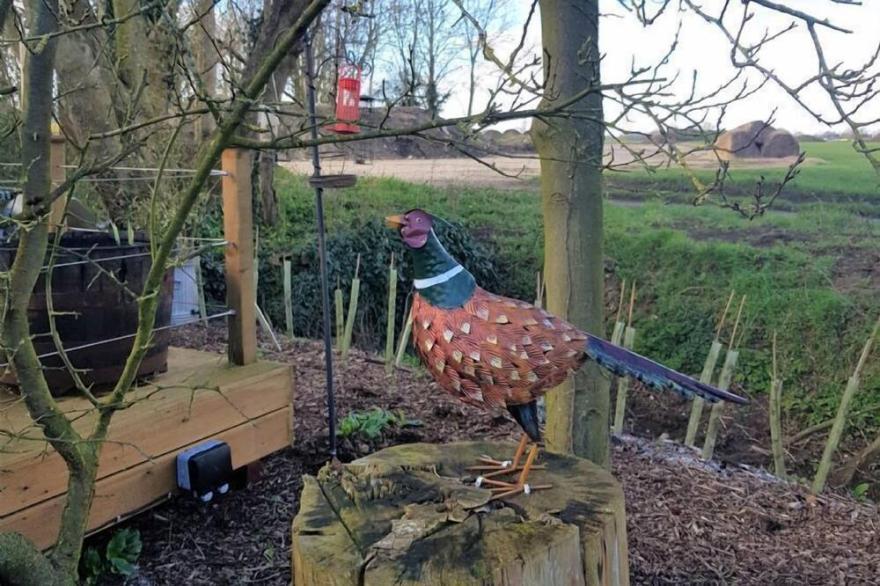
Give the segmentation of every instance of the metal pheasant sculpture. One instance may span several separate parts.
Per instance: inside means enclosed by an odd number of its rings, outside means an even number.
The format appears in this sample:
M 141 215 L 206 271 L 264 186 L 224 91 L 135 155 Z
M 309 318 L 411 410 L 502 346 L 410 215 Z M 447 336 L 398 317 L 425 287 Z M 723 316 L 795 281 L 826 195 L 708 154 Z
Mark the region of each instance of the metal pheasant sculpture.
M 528 303 L 489 293 L 478 286 L 473 276 L 447 252 L 433 231 L 434 218 L 424 210 L 414 209 L 405 214 L 387 217 L 386 224 L 398 231 L 413 259 L 415 292 L 412 305 L 413 339 L 418 355 L 437 383 L 446 391 L 466 403 L 484 408 L 505 407 L 525 432 L 511 461 L 502 462 L 488 458 L 472 469 L 482 473 L 477 482 L 489 485 L 497 499 L 550 486 L 527 484 L 529 473 L 534 469 L 540 438 L 536 399 L 561 383 L 587 360 L 591 359 L 614 374 L 631 376 L 656 389 L 674 391 L 686 397 L 699 396 L 710 402 L 724 401 L 746 403 L 746 399 L 700 382 L 586 332 Z M 520 472 L 514 483 L 501 481 L 498 477 Z M 534 443 L 522 464 L 529 439 Z

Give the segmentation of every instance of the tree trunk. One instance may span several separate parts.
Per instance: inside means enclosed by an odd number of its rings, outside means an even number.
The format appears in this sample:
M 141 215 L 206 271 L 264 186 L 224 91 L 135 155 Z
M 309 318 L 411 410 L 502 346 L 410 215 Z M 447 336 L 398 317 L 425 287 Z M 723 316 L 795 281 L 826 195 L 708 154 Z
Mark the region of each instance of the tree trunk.
M 291 2 L 276 0 L 264 3 L 262 24 L 245 68 L 245 77 L 250 77 L 273 48 L 280 35 L 294 23 L 303 10 L 303 2 Z M 260 203 L 260 216 L 263 223 L 269 226 L 276 225 L 278 218 L 278 206 L 274 185 L 275 153 L 263 152 L 254 160 L 255 182 L 258 190 Z M 296 59 L 301 50 L 298 44 L 288 54 L 272 75 L 261 101 L 280 102 L 284 89 L 296 63 Z M 268 115 L 264 116 L 253 114 L 250 118 L 254 126 L 259 126 L 258 120 L 262 120 L 264 125 L 270 127 L 273 122 Z
M 30 297 L 42 267 L 48 243 L 48 213 L 50 205 L 50 122 L 52 118 L 54 63 L 57 40 L 51 39 L 40 45 L 39 49 L 29 54 L 22 82 L 23 123 L 21 128 L 22 164 L 26 172 L 23 219 L 16 256 L 0 295 L 0 307 L 4 308 L 0 325 L 0 345 L 18 380 L 27 408 L 53 447 L 65 461 L 71 473 L 69 489 L 73 491 L 62 514 L 61 537 L 48 561 L 22 538 L 6 534 L 0 535 L 3 557 L 0 567 L 0 583 L 23 584 L 45 583 L 52 584 L 71 584 L 75 583 L 84 530 L 78 530 L 91 505 L 92 490 L 77 482 L 88 479 L 79 472 L 89 473 L 88 453 L 95 450 L 82 448 L 79 436 L 58 408 L 49 390 L 30 335 L 28 309 Z M 32 3 L 28 36 L 46 35 L 57 29 L 58 0 L 44 0 Z
M 195 27 L 195 39 L 194 48 L 197 71 L 202 81 L 205 96 L 211 98 L 216 97 L 217 73 L 217 51 L 212 40 L 216 37 L 216 17 L 214 9 L 215 0 L 197 0 L 195 9 L 197 14 L 202 16 L 199 25 Z M 197 143 L 208 137 L 215 127 L 215 122 L 212 114 L 206 114 L 199 117 L 194 124 L 194 133 Z
M 273 226 L 277 223 L 278 217 L 278 209 L 277 198 L 274 186 L 274 172 L 277 158 L 277 154 L 273 151 L 261 151 L 258 157 L 257 164 L 258 186 L 259 186 L 261 219 L 264 225 L 269 226 Z
M 532 136 L 541 160 L 541 190 L 543 206 L 545 241 L 545 265 L 548 309 L 594 335 L 603 336 L 603 204 L 602 157 L 603 147 L 602 98 L 597 89 L 572 106 L 578 117 L 534 119 Z M 598 0 L 540 0 L 546 91 L 541 106 L 546 108 L 600 83 L 598 35 Z M 547 395 L 547 443 L 551 450 L 564 452 L 570 451 L 604 466 L 609 464 L 609 383 L 595 364 L 589 363 L 571 379 Z
M 59 94 L 66 97 L 58 102 L 59 117 L 68 138 L 80 148 L 88 143 L 88 156 L 93 160 L 108 159 L 121 150 L 121 142 L 117 136 L 100 140 L 89 140 L 89 135 L 107 132 L 126 124 L 118 108 L 125 101 L 119 92 L 122 87 L 106 60 L 107 46 L 110 42 L 106 31 L 102 28 L 94 28 L 64 35 L 59 38 L 55 64 Z M 92 185 L 110 217 L 119 224 L 126 217 L 132 197 L 120 194 L 120 185 L 115 182 L 103 182 Z M 88 25 L 96 24 L 98 20 L 89 2 L 85 0 L 77 0 L 71 4 L 70 18 L 74 21 Z

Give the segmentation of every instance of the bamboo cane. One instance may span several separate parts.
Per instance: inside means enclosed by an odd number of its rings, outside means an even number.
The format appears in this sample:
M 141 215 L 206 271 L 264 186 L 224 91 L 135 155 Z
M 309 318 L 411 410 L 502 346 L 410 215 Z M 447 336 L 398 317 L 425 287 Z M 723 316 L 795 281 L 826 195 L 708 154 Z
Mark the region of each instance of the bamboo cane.
M 729 297 L 715 331 L 715 336 L 710 346 L 699 381 L 705 384 L 710 384 L 722 347 L 720 340 L 720 335 L 722 330 L 735 293 L 732 289 Z M 695 397 L 692 402 L 691 411 L 689 418 L 685 439 L 685 445 L 693 447 L 695 444 L 696 436 L 700 423 L 705 402 L 703 398 L 699 397 Z
M 781 400 L 782 382 L 778 374 L 777 351 L 777 335 L 775 330 L 772 337 L 772 378 L 769 397 L 769 409 L 771 441 L 771 448 L 774 464 L 774 472 L 777 477 L 786 478 L 784 451 L 782 441 L 781 410 Z
M 392 252 L 389 268 L 388 307 L 388 314 L 386 332 L 385 363 L 386 374 L 391 374 L 393 369 L 394 351 L 394 342 L 396 307 L 397 281 L 397 271 L 394 266 L 394 255 Z
M 341 355 L 343 362 L 347 361 L 348 354 L 350 347 L 355 317 L 356 316 L 360 284 L 360 280 L 358 276 L 360 263 L 360 253 L 357 258 L 355 275 L 351 283 L 351 290 L 347 318 L 345 323 L 345 327 L 341 351 Z
M 288 258 L 283 261 L 283 284 L 285 313 L 285 317 L 287 333 L 290 338 L 294 338 L 293 312 L 292 305 L 292 290 L 291 273 L 292 271 L 291 262 Z
M 613 433 L 618 434 L 622 433 L 623 429 L 628 391 L 630 382 L 629 377 L 619 377 L 618 382 L 614 420 L 612 428 Z M 636 285 L 633 281 L 631 292 L 627 320 L 627 324 L 624 335 L 624 347 L 631 350 L 634 346 L 634 341 L 636 333 L 636 329 L 631 326 L 632 322 L 632 317 L 636 293 Z
M 844 431 L 851 401 L 858 389 L 862 370 L 871 352 L 872 347 L 880 330 L 880 316 L 877 321 L 863 348 L 861 355 L 852 375 L 849 379 L 840 404 L 812 485 L 813 492 L 818 494 L 823 491 L 831 468 L 833 457 L 837 449 Z
M 732 381 L 739 353 L 734 349 L 737 331 L 742 317 L 742 313 L 746 299 L 744 294 L 740 302 L 730 340 L 726 357 L 719 380 L 719 389 L 728 390 Z M 717 440 L 718 432 L 720 428 L 720 421 L 724 408 L 724 402 L 720 401 L 713 405 L 711 410 L 702 452 L 702 458 L 707 460 L 712 458 Z

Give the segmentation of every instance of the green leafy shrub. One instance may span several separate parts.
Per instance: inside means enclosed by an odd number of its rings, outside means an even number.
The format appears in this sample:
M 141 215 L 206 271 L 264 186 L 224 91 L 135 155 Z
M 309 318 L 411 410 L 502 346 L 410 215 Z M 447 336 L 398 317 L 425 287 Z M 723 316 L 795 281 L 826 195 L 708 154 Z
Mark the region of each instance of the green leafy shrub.
M 783 408 L 805 426 L 833 417 L 843 388 L 880 306 L 875 287 L 842 289 L 834 285 L 842 250 L 852 257 L 876 249 L 877 227 L 840 206 L 801 206 L 799 215 L 769 215 L 747 223 L 726 210 L 647 204 L 637 208 L 605 207 L 605 255 L 614 261 L 616 276 L 638 281 L 636 350 L 690 373 L 700 373 L 719 313 L 731 289 L 747 296 L 735 383 L 755 395 L 768 389 L 770 360 L 769 341 L 773 331 L 778 331 L 780 363 L 784 378 Z M 450 244 L 453 253 L 476 273 L 482 285 L 498 293 L 530 301 L 534 298 L 535 272 L 542 267 L 543 249 L 541 202 L 533 191 L 462 187 L 437 188 L 389 179 L 361 178 L 355 188 L 325 192 L 325 205 L 331 264 L 331 288 L 339 281 L 347 298 L 357 252 L 363 252 L 361 302 L 355 329 L 355 344 L 373 350 L 384 342 L 387 266 L 391 252 L 404 252 L 394 234 L 379 224 L 382 217 L 418 206 L 448 220 L 461 219 L 464 242 Z M 284 321 L 280 266 L 283 257 L 293 258 L 295 270 L 294 308 L 297 334 L 318 337 L 321 331 L 317 256 L 314 241 L 314 195 L 305 178 L 279 170 L 276 176 L 281 221 L 276 227 L 260 229 L 260 302 L 278 326 Z M 848 429 L 868 431 L 880 423 L 880 361 L 871 360 L 863 374 L 861 391 L 855 397 Z M 225 299 L 222 254 L 202 259 L 209 275 L 206 290 L 220 304 Z M 220 208 L 213 197 L 201 219 L 200 236 L 222 237 Z M 773 229 L 795 237 L 783 245 L 750 244 L 749 234 Z M 404 260 L 397 303 L 399 331 L 411 278 Z M 485 255 L 487 270 L 479 270 Z
M 128 577 L 133 575 L 136 571 L 136 564 L 141 554 L 142 544 L 139 531 L 131 529 L 123 529 L 116 532 L 107 543 L 103 555 L 94 547 L 87 548 L 83 554 L 80 564 L 80 574 L 83 584 L 90 585 L 96 584 L 103 578 L 109 575 Z
M 368 411 L 353 411 L 338 424 L 337 435 L 342 438 L 348 438 L 358 436 L 370 440 L 376 439 L 391 427 L 398 427 L 417 426 L 422 424 L 417 420 L 409 420 L 401 410 L 396 413 L 379 408 L 375 408 Z
M 409 256 L 397 234 L 385 227 L 380 219 L 372 218 L 327 234 L 328 276 L 332 291 L 338 283 L 342 288 L 347 312 L 351 281 L 360 254 L 359 277 L 361 281 L 358 308 L 353 335 L 353 343 L 361 348 L 376 349 L 383 345 L 387 311 L 388 267 L 393 253 L 399 277 L 395 318 L 397 325 L 402 323 L 412 278 Z M 291 245 L 293 239 L 277 233 L 268 236 L 260 244 L 258 302 L 274 324 L 284 324 L 284 308 L 281 266 L 283 258 L 290 257 L 293 263 L 292 286 L 292 300 L 295 332 L 300 336 L 319 338 L 322 334 L 322 309 L 320 293 L 320 267 L 316 241 L 310 241 L 298 246 Z M 491 246 L 477 241 L 464 225 L 455 223 L 437 225 L 436 232 L 451 254 L 466 266 L 483 286 L 498 291 L 504 291 L 496 270 L 497 253 Z M 206 283 L 206 295 L 219 301 L 226 296 L 222 257 L 210 255 L 202 262 Z

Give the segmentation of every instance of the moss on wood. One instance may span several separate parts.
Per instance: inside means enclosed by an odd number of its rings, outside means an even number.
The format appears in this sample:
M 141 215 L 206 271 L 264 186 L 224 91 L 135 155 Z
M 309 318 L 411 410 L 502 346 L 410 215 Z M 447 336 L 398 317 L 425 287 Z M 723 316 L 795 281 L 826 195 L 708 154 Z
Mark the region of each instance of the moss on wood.
M 552 483 L 555 488 L 517 497 L 503 503 L 489 502 L 490 492 L 473 486 L 466 469 L 483 453 L 502 458 L 516 448 L 509 443 L 464 442 L 446 445 L 412 444 L 390 448 L 338 468 L 324 467 L 316 477 L 306 477 L 300 510 L 293 524 L 294 584 L 301 586 L 324 584 L 361 586 L 387 584 L 567 584 L 628 584 L 625 518 L 622 488 L 605 470 L 583 459 L 552 454 L 544 455 L 546 469 L 534 472 L 534 482 Z

